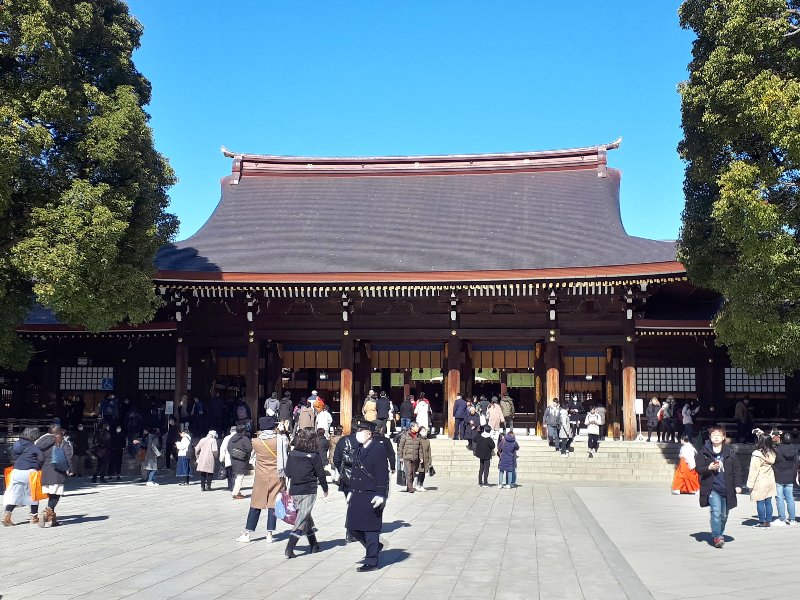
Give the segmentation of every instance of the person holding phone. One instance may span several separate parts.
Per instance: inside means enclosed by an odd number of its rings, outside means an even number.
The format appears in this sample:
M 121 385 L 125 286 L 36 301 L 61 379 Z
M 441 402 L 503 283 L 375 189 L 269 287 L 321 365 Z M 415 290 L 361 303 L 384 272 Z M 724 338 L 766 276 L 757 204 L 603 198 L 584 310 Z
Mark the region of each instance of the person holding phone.
M 743 480 L 743 472 L 734 449 L 725 443 L 726 431 L 723 426 L 717 425 L 709 428 L 709 439 L 699 453 L 696 463 L 696 470 L 700 479 L 700 506 L 710 508 L 710 524 L 714 547 L 721 549 L 724 545 L 724 532 L 729 511 L 737 506 L 737 494 L 740 493 Z

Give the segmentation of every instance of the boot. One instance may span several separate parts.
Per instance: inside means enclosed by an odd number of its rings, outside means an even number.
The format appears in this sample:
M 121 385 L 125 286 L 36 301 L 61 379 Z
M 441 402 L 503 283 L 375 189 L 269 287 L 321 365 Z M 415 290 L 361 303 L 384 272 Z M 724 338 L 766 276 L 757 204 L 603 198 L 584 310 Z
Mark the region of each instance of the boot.
M 40 523 L 40 521 L 39 517 L 37 513 L 30 513 L 30 524 L 34 524 L 35 525 Z
M 201 478 L 200 482 L 201 484 L 201 491 L 206 491 L 206 485 L 205 478 Z
M 5 511 L 3 515 L 2 522 L 3 526 L 14 526 L 14 523 L 12 521 L 12 514 L 11 512 Z
M 285 556 L 289 559 L 295 558 L 296 556 L 293 551 L 297 544 L 299 538 L 294 535 L 290 535 L 285 552 Z
M 310 546 L 310 552 L 313 553 L 321 552 L 320 546 L 316 538 L 316 535 L 312 533 L 307 536 Z
M 56 527 L 60 525 L 57 521 L 56 518 L 56 514 L 53 509 L 52 509 L 48 507 L 45 512 L 49 513 L 48 515 L 48 519 L 50 522 L 50 526 L 52 527 Z

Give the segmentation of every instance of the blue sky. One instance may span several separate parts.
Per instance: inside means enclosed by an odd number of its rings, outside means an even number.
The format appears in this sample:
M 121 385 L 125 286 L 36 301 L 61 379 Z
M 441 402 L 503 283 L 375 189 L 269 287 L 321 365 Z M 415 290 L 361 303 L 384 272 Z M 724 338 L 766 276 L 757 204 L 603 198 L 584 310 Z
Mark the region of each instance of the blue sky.
M 681 135 L 678 83 L 685 79 L 693 35 L 678 28 L 678 0 L 646 2 L 626 0 L 557 2 L 538 0 L 511 2 L 433 1 L 379 2 L 308 2 L 173 0 L 130 0 L 131 12 L 145 25 L 145 34 L 134 62 L 154 86 L 150 114 L 158 149 L 168 157 L 180 181 L 171 191 L 172 209 L 182 221 L 179 240 L 192 234 L 205 222 L 219 200 L 219 178 L 230 173 L 230 161 L 220 154 L 220 145 L 239 152 L 291 155 L 387 155 L 507 152 L 595 145 L 623 137 L 622 148 L 609 153 L 610 165 L 623 171 L 621 204 L 624 224 L 630 234 L 659 239 L 675 239 L 681 222 L 683 166 L 675 149 Z

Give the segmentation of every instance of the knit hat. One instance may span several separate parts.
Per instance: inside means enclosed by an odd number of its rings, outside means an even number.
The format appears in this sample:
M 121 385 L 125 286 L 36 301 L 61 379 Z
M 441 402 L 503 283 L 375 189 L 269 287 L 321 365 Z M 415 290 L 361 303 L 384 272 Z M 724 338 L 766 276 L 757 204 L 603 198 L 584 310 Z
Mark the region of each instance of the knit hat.
M 259 430 L 265 431 L 274 430 L 277 424 L 276 419 L 272 416 L 264 416 L 259 419 Z

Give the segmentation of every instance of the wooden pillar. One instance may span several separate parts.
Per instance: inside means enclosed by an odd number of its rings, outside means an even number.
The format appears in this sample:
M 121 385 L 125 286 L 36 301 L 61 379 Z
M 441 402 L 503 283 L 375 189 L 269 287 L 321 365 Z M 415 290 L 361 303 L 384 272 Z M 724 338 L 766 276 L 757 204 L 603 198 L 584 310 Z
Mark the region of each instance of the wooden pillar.
M 349 336 L 344 335 L 341 342 L 340 357 L 340 424 L 344 435 L 348 435 L 351 431 L 351 424 L 353 416 L 353 380 L 354 360 L 353 343 Z
M 256 430 L 257 421 L 259 413 L 259 400 L 258 396 L 259 382 L 259 355 L 260 343 L 252 337 L 248 337 L 246 352 L 245 395 L 245 400 L 250 409 L 253 421 L 253 430 Z
M 175 390 L 174 399 L 176 412 L 182 396 L 188 394 L 188 366 L 189 354 L 188 347 L 185 343 L 183 337 L 177 337 L 176 349 L 175 370 Z
M 606 404 L 606 435 L 611 438 L 618 439 L 620 434 L 620 424 L 619 413 L 621 382 L 622 375 L 620 369 L 620 363 L 619 352 L 617 348 L 608 348 L 607 353 L 606 386 L 605 394 Z
M 450 438 L 454 438 L 454 425 L 453 408 L 456 396 L 460 393 L 461 375 L 461 363 L 460 340 L 454 335 L 447 341 L 447 385 L 445 403 L 446 419 L 442 420 L 446 424 L 447 434 Z
M 507 383 L 507 370 L 501 370 L 500 375 L 500 398 L 504 397 L 507 393 L 508 388 Z
M 282 359 L 277 349 L 277 344 L 270 340 L 266 342 L 265 351 L 265 395 L 270 396 L 273 392 L 277 392 L 280 398 L 282 394 Z
M 560 350 L 557 342 L 545 342 L 545 355 L 544 359 L 546 372 L 546 402 L 549 403 L 554 399 L 561 399 L 561 389 L 560 372 L 561 364 Z
M 631 343 L 626 343 L 622 348 L 622 409 L 623 416 L 622 423 L 624 439 L 629 441 L 635 439 L 637 434 L 637 430 L 635 410 L 635 399 L 637 395 L 636 374 L 636 365 L 635 346 Z
M 543 417 L 547 404 L 543 380 L 546 370 L 544 359 L 544 345 L 541 343 L 536 343 L 535 347 L 534 362 L 534 388 L 535 408 L 536 434 L 541 436 L 546 437 L 546 431 L 544 431 Z
M 464 343 L 464 362 L 462 368 L 462 386 L 464 398 L 466 399 L 472 397 L 475 378 L 475 372 L 473 363 L 471 343 Z
M 402 401 L 403 401 L 410 395 L 411 391 L 411 385 L 412 381 L 411 376 L 411 370 L 407 368 L 404 372 L 403 398 Z

